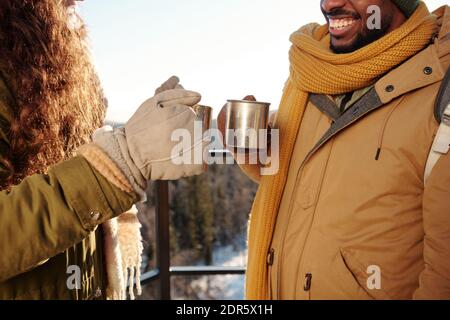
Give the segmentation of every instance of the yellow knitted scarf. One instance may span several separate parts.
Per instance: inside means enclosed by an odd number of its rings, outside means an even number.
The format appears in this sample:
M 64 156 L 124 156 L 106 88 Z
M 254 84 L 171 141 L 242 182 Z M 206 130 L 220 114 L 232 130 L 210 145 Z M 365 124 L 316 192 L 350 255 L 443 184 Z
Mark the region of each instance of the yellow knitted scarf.
M 429 12 L 423 1 L 418 9 L 402 26 L 375 42 L 349 54 L 334 54 L 329 49 L 330 38 L 327 25 L 310 24 L 303 27 L 291 36 L 292 47 L 290 51 L 291 70 L 289 79 L 286 85 L 274 127 L 280 130 L 280 169 L 277 175 L 262 177 L 259 189 L 253 205 L 250 221 L 248 242 L 249 246 L 248 267 L 246 283 L 246 298 L 252 300 L 265 300 L 269 298 L 268 291 L 267 257 L 272 239 L 276 219 L 287 178 L 291 156 L 308 99 L 309 93 L 329 94 L 333 95 L 346 93 L 372 85 L 377 79 L 427 46 L 437 30 L 436 17 Z

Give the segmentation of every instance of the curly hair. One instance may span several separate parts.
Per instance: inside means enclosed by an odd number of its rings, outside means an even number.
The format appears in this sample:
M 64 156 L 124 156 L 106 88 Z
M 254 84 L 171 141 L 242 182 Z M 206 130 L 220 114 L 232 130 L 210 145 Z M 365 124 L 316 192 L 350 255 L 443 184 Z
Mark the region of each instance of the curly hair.
M 9 140 L 9 149 L 0 155 L 0 190 L 9 189 L 30 175 L 37 173 L 45 173 L 48 167 L 71 157 L 79 146 L 89 142 L 92 132 L 103 124 L 106 109 L 104 96 L 97 75 L 94 70 L 86 44 L 86 32 L 83 24 L 78 28 L 68 27 L 69 15 L 61 0 L 1 0 L 0 5 L 0 70 L 16 103 L 12 107 L 13 118 L 8 128 L 3 128 Z

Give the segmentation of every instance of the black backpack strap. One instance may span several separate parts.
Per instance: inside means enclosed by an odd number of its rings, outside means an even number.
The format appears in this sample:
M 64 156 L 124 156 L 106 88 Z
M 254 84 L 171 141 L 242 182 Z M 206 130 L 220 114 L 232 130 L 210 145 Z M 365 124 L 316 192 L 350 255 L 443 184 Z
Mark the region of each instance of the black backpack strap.
M 450 102 L 450 67 L 447 71 L 445 76 L 443 80 L 439 91 L 438 94 L 435 106 L 435 114 L 436 120 L 440 123 L 442 122 L 443 114 Z

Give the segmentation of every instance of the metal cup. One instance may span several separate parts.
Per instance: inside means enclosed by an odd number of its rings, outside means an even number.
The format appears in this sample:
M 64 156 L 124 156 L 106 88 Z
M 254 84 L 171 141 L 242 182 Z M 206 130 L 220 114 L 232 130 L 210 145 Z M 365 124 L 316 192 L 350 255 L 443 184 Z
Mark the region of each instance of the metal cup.
M 225 143 L 227 147 L 233 148 L 254 150 L 266 148 L 269 113 L 270 103 L 239 100 L 228 100 L 226 112 L 226 124 Z M 262 132 L 262 135 L 260 130 L 267 130 Z
M 202 121 L 203 125 L 203 133 L 210 129 L 211 129 L 212 113 L 213 109 L 211 107 L 202 105 L 196 105 L 192 107 L 195 112 L 196 112 L 197 116 L 197 121 Z
M 212 119 L 212 113 L 213 109 L 211 107 L 202 105 L 196 105 L 192 107 L 193 109 L 196 113 L 197 114 L 196 121 L 201 121 L 202 123 L 202 138 L 206 141 L 211 140 L 211 136 L 205 136 L 206 132 L 211 129 Z M 208 166 L 206 162 L 204 162 L 203 167 L 204 172 L 208 172 Z M 202 151 L 205 152 L 205 150 Z

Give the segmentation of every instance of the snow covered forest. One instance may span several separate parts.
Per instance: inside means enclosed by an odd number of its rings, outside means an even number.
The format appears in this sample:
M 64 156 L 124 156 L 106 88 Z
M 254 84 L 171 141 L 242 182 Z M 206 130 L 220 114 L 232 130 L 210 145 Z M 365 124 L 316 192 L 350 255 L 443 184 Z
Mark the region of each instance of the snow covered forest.
M 170 230 L 171 266 L 246 266 L 246 240 L 248 216 L 258 186 L 245 176 L 237 165 L 214 165 L 209 167 L 208 172 L 200 176 L 171 182 L 169 186 L 170 198 Z M 228 275 L 227 276 L 172 277 L 172 299 L 243 299 L 244 281 L 244 276 Z M 148 192 L 148 202 L 139 208 L 141 222 L 143 226 L 144 248 L 144 270 L 148 271 L 156 267 L 155 226 L 155 210 L 154 187 L 150 186 Z M 157 283 L 145 287 L 142 299 L 158 299 L 157 288 Z

